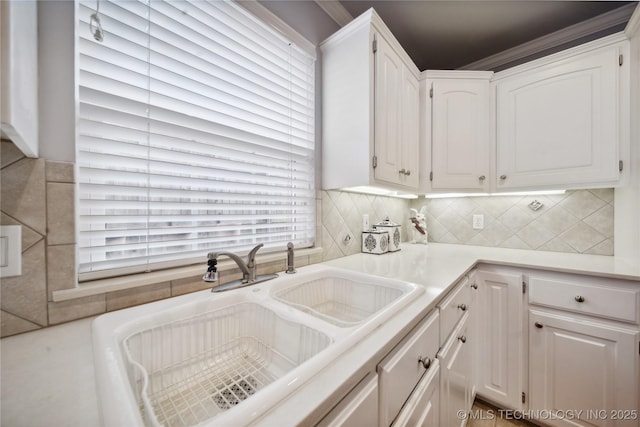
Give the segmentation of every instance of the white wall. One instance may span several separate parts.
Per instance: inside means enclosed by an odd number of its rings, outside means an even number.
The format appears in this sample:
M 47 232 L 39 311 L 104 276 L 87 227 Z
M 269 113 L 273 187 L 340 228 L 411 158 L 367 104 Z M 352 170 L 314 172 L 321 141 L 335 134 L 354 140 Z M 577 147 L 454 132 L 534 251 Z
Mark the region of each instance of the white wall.
M 615 253 L 617 257 L 622 257 L 635 264 L 640 264 L 640 122 L 638 118 L 640 114 L 640 4 L 636 9 L 627 27 L 627 35 L 631 41 L 631 62 L 630 66 L 631 86 L 630 160 L 628 165 L 630 172 L 629 185 L 615 190 Z
M 76 110 L 74 77 L 75 69 L 75 2 L 71 0 L 47 0 L 38 2 L 39 84 L 39 141 L 40 157 L 49 160 L 75 162 L 75 136 Z

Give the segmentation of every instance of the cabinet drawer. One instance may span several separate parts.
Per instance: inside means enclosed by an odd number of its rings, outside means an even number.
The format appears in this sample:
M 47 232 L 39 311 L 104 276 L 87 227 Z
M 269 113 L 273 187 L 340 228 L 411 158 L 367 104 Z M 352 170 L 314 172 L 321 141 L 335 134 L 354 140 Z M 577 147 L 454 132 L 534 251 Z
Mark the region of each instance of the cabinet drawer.
M 640 301 L 640 283 L 628 281 L 599 278 L 562 275 L 531 275 L 529 281 L 529 303 L 556 308 L 569 311 L 634 323 L 638 323 L 638 316 Z
M 422 376 L 431 369 L 439 347 L 439 313 L 435 310 L 411 332 L 401 342 L 378 366 L 379 382 L 379 421 L 381 426 L 389 426 L 397 416 L 400 410 Z M 428 366 L 427 369 L 419 360 L 423 360 Z
M 316 427 L 365 426 L 375 426 L 377 422 L 378 404 L 378 378 L 374 373 L 370 373 L 324 418 Z
M 425 374 L 416 387 L 414 391 L 393 424 L 393 427 L 430 427 L 438 425 L 439 419 L 439 399 L 440 373 L 439 360 L 435 359 L 427 374 Z
M 461 318 L 470 308 L 472 301 L 472 295 L 468 277 L 465 277 L 445 298 L 438 306 L 440 310 L 440 345 L 443 345 Z

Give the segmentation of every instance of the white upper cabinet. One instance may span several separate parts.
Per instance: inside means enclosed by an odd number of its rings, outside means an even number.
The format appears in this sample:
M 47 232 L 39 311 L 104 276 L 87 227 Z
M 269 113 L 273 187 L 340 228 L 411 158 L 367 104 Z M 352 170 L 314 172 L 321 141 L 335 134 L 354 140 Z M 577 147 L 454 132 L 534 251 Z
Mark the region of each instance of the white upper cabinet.
M 0 53 L 1 59 L 0 63 L 1 103 L 0 108 L 2 136 L 9 139 L 26 155 L 30 157 L 38 157 L 38 78 L 37 1 L 0 1 Z
M 600 187 L 618 185 L 620 176 L 620 162 L 624 160 L 628 142 L 629 89 L 628 84 L 629 43 L 620 36 L 612 36 L 499 73 L 495 77 L 497 110 L 496 125 L 497 162 L 496 190 Z
M 431 110 L 431 117 L 423 117 L 424 120 L 431 120 L 431 163 L 430 184 L 432 190 L 477 191 L 488 192 L 490 185 L 490 122 L 491 116 L 490 87 L 491 72 L 457 71 L 429 71 L 422 73 L 427 78 L 426 85 L 430 92 Z
M 419 179 L 419 99 L 418 70 L 408 56 L 375 12 L 370 9 L 322 43 L 323 83 L 323 188 L 327 189 L 366 186 L 376 186 L 407 191 L 417 191 Z

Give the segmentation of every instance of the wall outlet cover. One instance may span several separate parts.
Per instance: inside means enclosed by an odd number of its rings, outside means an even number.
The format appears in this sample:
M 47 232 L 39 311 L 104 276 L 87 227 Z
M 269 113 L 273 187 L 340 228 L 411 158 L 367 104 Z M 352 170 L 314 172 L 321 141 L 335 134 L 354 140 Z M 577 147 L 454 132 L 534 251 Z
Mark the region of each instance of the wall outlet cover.
M 473 229 L 480 229 L 480 230 L 484 228 L 484 215 L 480 214 L 474 214 L 472 219 L 473 221 Z

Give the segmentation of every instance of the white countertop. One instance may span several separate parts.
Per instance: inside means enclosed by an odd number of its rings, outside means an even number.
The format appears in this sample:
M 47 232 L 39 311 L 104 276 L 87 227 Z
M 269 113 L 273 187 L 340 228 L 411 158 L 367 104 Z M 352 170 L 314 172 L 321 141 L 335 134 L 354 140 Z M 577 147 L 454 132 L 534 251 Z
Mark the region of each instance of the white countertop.
M 375 364 L 428 312 L 451 286 L 478 262 L 636 280 L 640 280 L 640 267 L 612 257 L 441 244 L 418 245 L 404 244 L 401 251 L 383 255 L 359 254 L 326 262 L 327 265 L 413 282 L 425 286 L 426 292 L 388 322 L 381 326 L 367 338 L 341 356 L 326 370 L 304 385 L 284 402 L 264 416 L 260 425 L 282 425 L 283 419 L 289 425 L 314 421 L 329 409 L 335 392 L 345 394 L 356 380 L 375 368 Z M 1 343 L 1 424 L 17 427 L 58 426 L 99 426 L 100 421 L 95 390 L 95 381 L 91 345 L 90 318 L 3 339 Z M 326 402 L 315 410 L 306 410 L 311 402 Z

